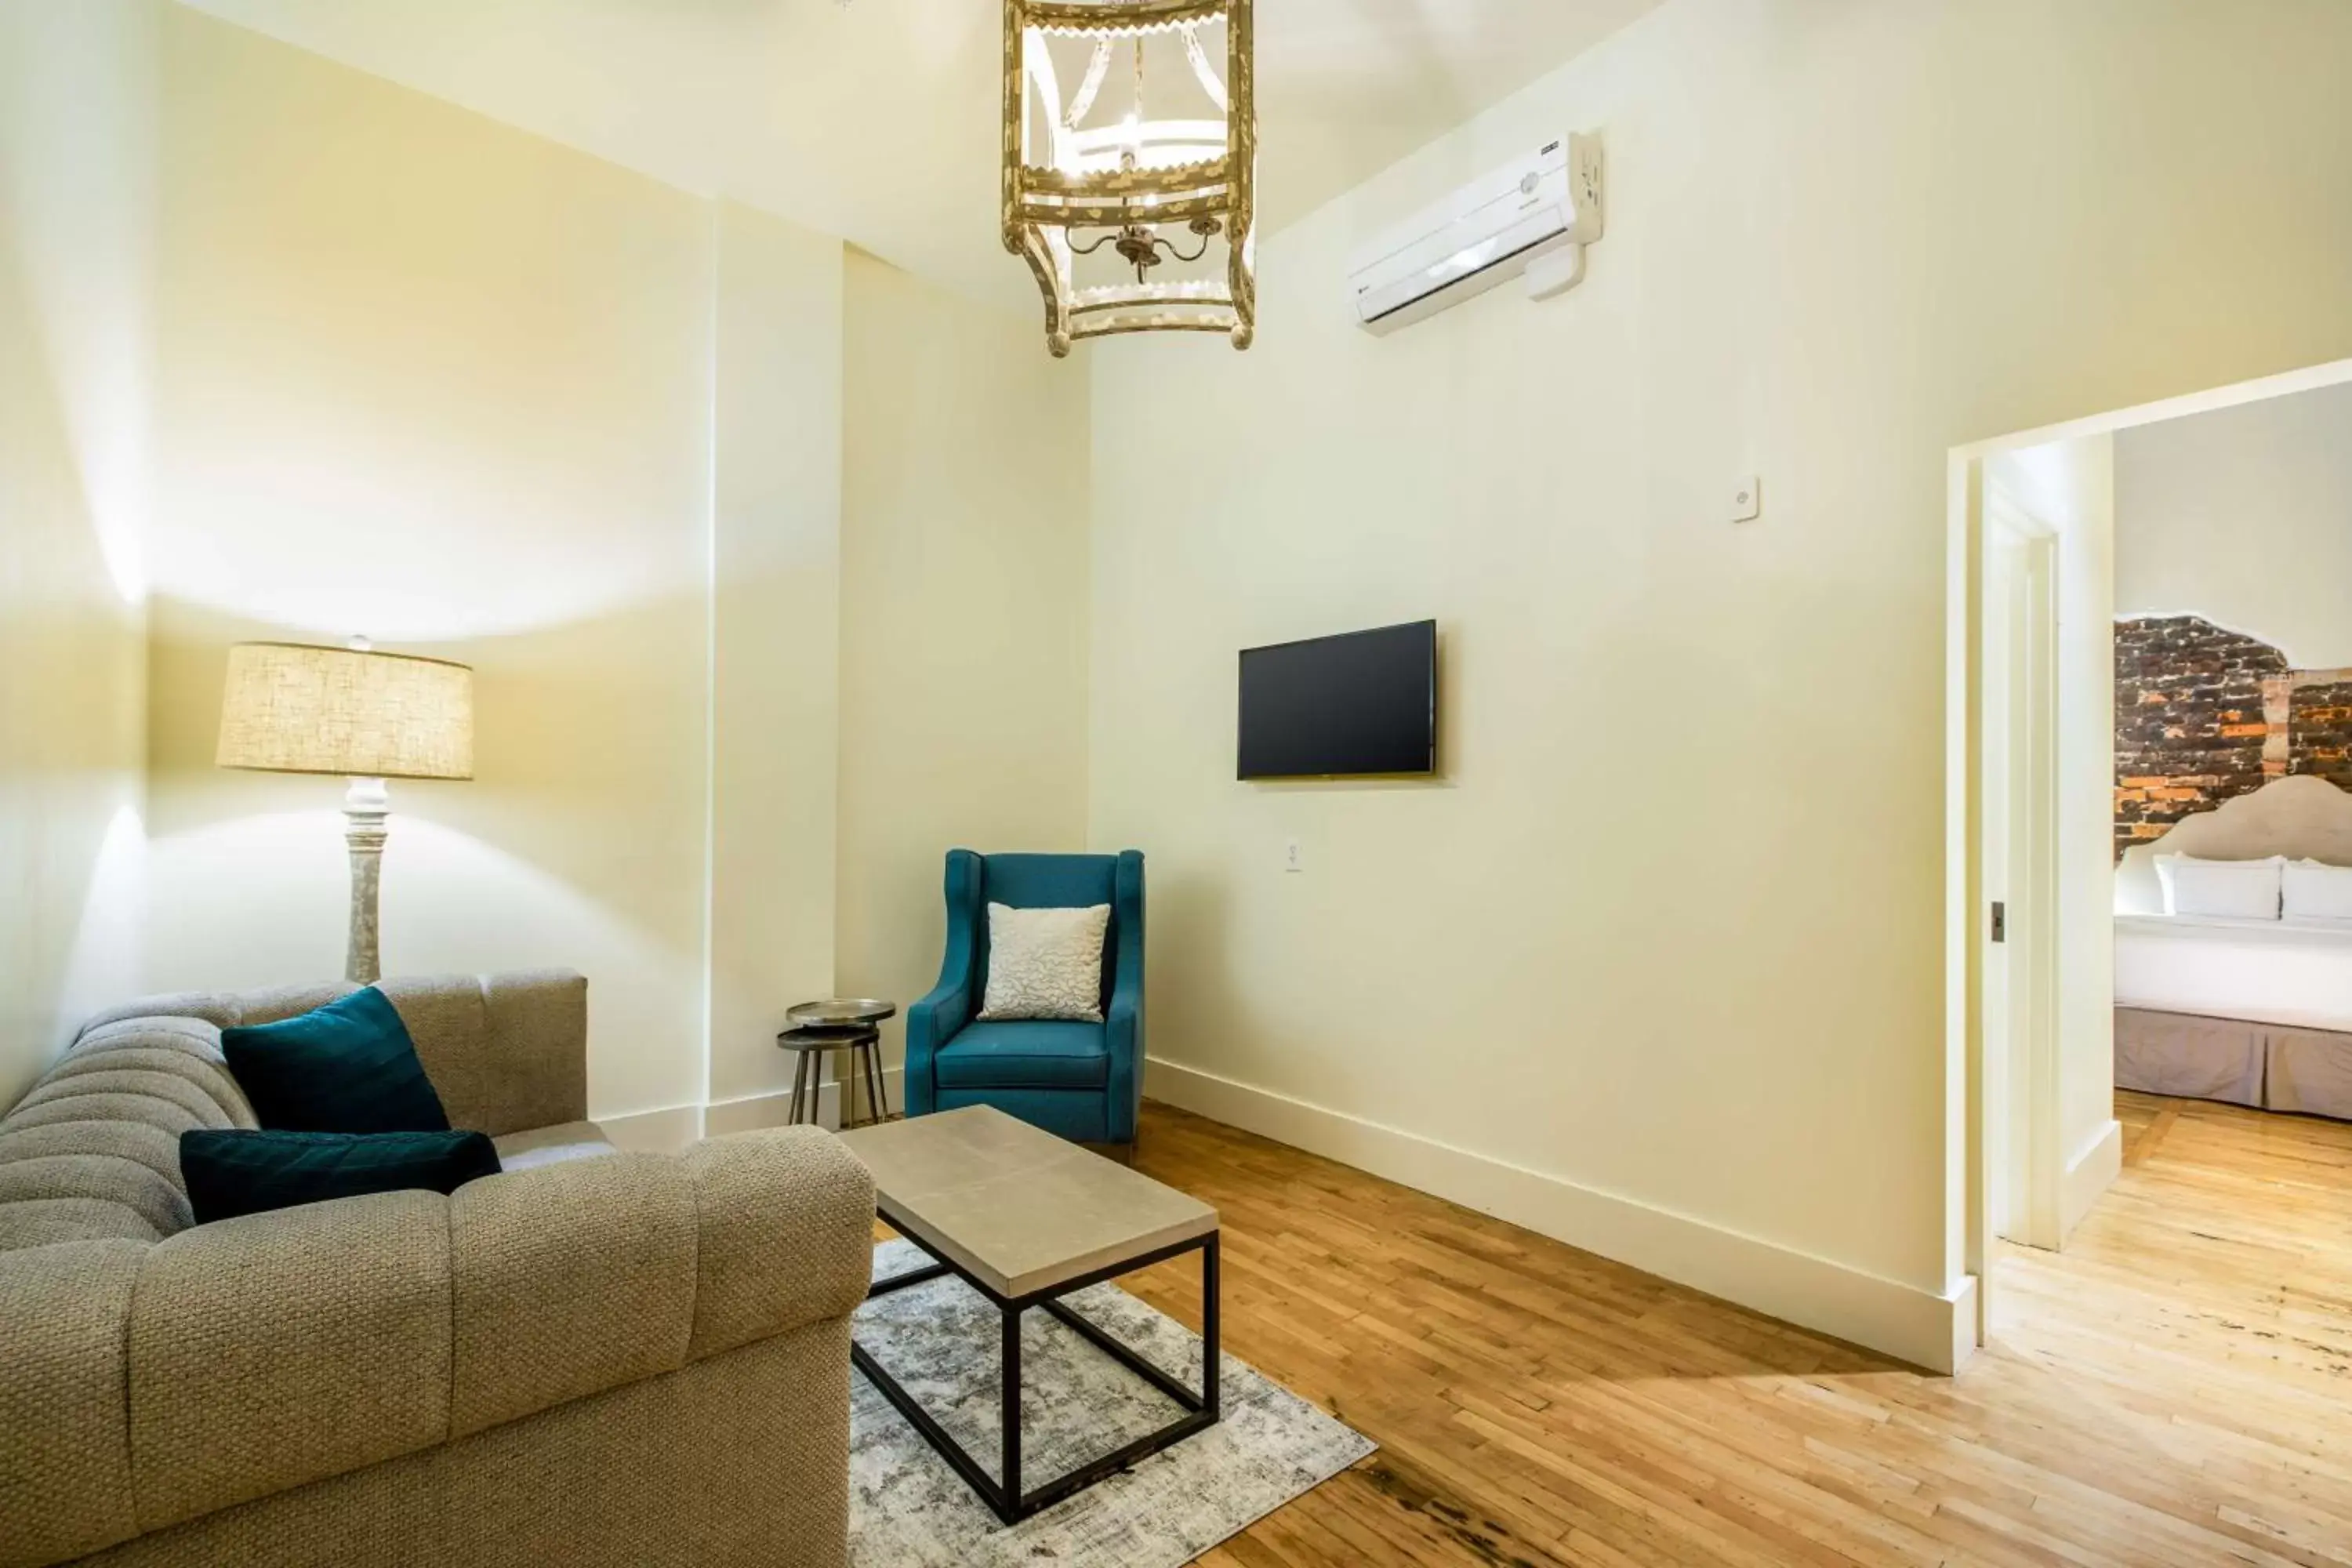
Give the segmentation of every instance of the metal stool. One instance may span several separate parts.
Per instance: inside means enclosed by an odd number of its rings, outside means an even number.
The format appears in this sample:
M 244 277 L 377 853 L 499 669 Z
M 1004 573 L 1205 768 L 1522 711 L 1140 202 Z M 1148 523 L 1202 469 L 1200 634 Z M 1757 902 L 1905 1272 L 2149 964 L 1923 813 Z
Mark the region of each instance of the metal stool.
M 843 1094 L 841 1122 L 844 1129 L 888 1120 L 889 1112 L 879 1058 L 879 1023 L 896 1013 L 895 1004 L 878 1000 L 856 999 L 804 1003 L 787 1010 L 791 1026 L 777 1037 L 778 1047 L 797 1053 L 789 1122 L 814 1121 L 821 1087 L 811 1069 L 812 1058 L 834 1050 L 850 1050 L 866 1086 L 867 1117 L 866 1122 L 852 1123 L 855 1079 L 837 1077 Z

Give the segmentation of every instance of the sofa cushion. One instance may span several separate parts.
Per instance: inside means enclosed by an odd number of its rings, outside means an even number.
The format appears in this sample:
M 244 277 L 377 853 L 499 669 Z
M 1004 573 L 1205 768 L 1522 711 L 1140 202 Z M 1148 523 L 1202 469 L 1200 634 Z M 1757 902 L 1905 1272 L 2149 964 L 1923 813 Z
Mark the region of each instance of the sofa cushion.
M 228 1066 L 264 1129 L 341 1133 L 449 1131 L 450 1122 L 421 1062 L 401 1015 L 381 990 L 368 986 L 307 1013 L 269 1024 L 224 1029 L 221 1041 Z
M 1102 1024 L 1065 1021 L 1019 1020 L 972 1024 L 958 1033 L 934 1056 L 934 1079 L 941 1088 L 1101 1088 L 1108 1083 L 1109 1062 Z
M 236 1125 L 233 1111 L 212 1096 L 204 1086 L 177 1072 L 110 1068 L 101 1059 L 89 1070 L 67 1073 L 53 1071 L 22 1100 L 6 1120 L 14 1126 L 30 1113 L 56 1116 L 51 1108 L 63 1108 L 63 1120 L 88 1120 L 95 1116 L 129 1115 L 162 1127 L 185 1120 L 200 1126 L 226 1128 Z
M 148 1246 L 124 1239 L 57 1245 L 0 1256 L 0 1563 L 52 1563 L 104 1547 L 136 1533 L 127 1424 L 131 1393 L 123 1348 L 137 1277 Z
M 134 1158 L 101 1152 L 29 1155 L 0 1163 L 0 1205 L 60 1198 L 95 1199 L 130 1209 L 160 1235 L 172 1235 L 193 1222 L 189 1205 L 178 1184 Z
M 543 1165 L 611 1154 L 617 1152 L 598 1125 L 591 1121 L 580 1121 L 506 1134 L 493 1139 L 501 1170 L 511 1173 Z
M 499 1173 L 499 1162 L 489 1139 L 480 1132 L 457 1131 L 354 1134 L 278 1131 L 197 1131 L 182 1134 L 180 1151 L 182 1174 L 195 1223 L 201 1224 L 362 1194 L 416 1190 L 450 1194 L 467 1182 Z
M 247 1100 L 236 1084 L 218 1049 L 216 1030 L 208 1042 L 166 1031 L 123 1031 L 80 1042 L 44 1077 L 44 1084 L 54 1085 L 93 1075 L 129 1072 L 160 1073 L 184 1080 L 212 1103 L 205 1114 L 208 1125 L 256 1126 Z M 191 1028 L 205 1027 L 190 1020 Z
M 686 1163 L 668 1155 L 616 1152 L 608 1158 L 565 1162 L 471 1184 L 452 1195 L 449 1206 L 453 1349 L 450 1433 L 459 1436 L 685 1365 L 694 1318 L 698 1226 L 696 1185 Z
M 0 1254 L 57 1245 L 63 1242 L 117 1239 L 152 1243 L 166 1233 L 128 1205 L 103 1198 L 75 1196 L 38 1198 L 17 1197 L 0 1203 Z
M 148 1531 L 445 1442 L 449 1432 L 452 1323 L 448 1198 L 426 1192 L 394 1192 L 301 1206 L 194 1227 L 144 1250 L 125 1344 L 131 1462 L 139 1526 Z

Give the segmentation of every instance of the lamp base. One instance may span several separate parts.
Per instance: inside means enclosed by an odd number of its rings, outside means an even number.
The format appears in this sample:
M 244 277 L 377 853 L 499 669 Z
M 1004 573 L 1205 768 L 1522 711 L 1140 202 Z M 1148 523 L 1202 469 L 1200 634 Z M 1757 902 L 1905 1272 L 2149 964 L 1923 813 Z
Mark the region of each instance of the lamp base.
M 378 911 L 381 860 L 388 831 L 388 791 L 382 778 L 354 778 L 348 787 L 343 806 L 350 871 L 351 899 L 347 941 L 346 979 L 358 985 L 372 984 L 380 978 Z

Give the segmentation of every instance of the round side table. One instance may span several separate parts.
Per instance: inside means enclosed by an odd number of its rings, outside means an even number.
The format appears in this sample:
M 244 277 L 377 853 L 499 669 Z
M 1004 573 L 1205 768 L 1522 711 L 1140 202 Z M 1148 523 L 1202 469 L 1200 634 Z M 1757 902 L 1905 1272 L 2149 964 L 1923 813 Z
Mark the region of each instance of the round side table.
M 777 1037 L 777 1046 L 797 1055 L 789 1122 L 814 1121 L 821 1088 L 811 1063 L 831 1051 L 848 1051 L 865 1080 L 868 1115 L 865 1122 L 852 1122 L 856 1079 L 839 1078 L 843 1098 L 841 1121 L 844 1128 L 887 1120 L 889 1113 L 879 1058 L 879 1023 L 896 1014 L 896 1004 L 872 999 L 835 999 L 801 1004 L 787 1010 L 788 1028 Z

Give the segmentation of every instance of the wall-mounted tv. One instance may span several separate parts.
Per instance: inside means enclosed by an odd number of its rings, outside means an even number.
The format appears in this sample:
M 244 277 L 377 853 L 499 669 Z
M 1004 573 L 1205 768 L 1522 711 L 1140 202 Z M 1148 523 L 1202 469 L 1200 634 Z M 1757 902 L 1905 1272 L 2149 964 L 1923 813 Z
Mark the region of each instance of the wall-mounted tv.
M 1385 774 L 1428 774 L 1436 772 L 1436 622 L 1423 622 L 1245 650 L 1240 656 L 1238 776 L 1244 780 Z

